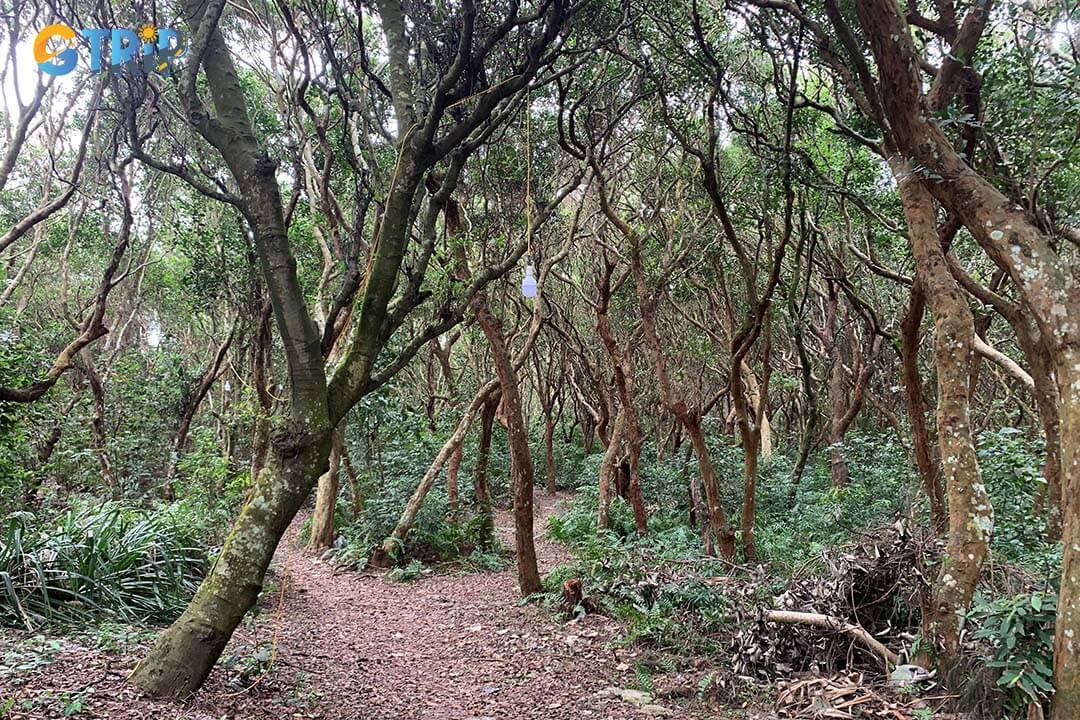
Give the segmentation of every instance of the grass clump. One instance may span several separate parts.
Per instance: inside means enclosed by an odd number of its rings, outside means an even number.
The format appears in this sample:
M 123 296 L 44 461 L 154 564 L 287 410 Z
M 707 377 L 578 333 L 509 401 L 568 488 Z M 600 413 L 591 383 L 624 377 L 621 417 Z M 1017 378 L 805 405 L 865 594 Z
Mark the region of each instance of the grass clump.
M 7 517 L 0 535 L 0 623 L 32 629 L 47 624 L 85 624 L 104 617 L 135 623 L 166 622 L 178 615 L 194 592 L 205 569 L 206 555 L 195 531 L 168 512 L 153 513 L 112 504 L 92 508 L 74 509 L 43 523 L 28 512 L 13 513 Z

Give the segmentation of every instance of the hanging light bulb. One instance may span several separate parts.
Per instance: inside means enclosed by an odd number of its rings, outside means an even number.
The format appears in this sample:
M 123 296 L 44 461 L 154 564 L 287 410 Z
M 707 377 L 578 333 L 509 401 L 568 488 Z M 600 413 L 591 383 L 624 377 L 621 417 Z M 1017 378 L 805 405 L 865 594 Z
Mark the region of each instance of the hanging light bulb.
M 533 273 L 533 266 L 528 262 L 525 267 L 525 275 L 522 281 L 521 288 L 523 296 L 527 298 L 535 298 L 537 295 L 537 283 Z
M 148 324 L 145 335 L 145 340 L 151 351 L 156 351 L 162 342 L 163 337 L 163 333 L 157 317 L 156 311 Z

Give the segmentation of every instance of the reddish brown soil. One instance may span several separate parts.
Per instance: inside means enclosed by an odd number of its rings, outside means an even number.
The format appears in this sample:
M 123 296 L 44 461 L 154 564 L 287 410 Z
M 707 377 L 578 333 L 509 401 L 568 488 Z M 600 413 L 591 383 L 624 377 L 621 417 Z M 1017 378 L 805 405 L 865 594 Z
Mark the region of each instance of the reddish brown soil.
M 391 582 L 380 573 L 359 575 L 318 561 L 297 548 L 291 537 L 281 548 L 273 570 L 278 584 L 286 576 L 286 594 L 267 593 L 255 622 L 237 632 L 224 656 L 252 657 L 256 647 L 268 648 L 277 632 L 276 654 L 272 668 L 245 692 L 258 673 L 241 682 L 239 665 L 216 668 L 204 689 L 184 705 L 148 700 L 123 682 L 145 649 L 145 639 L 118 639 L 119 650 L 100 650 L 100 639 L 34 638 L 10 633 L 0 634 L 0 717 L 18 720 L 62 717 L 66 710 L 78 718 L 193 720 L 324 718 L 328 720 L 448 720 L 600 718 L 614 720 L 651 717 L 692 718 L 699 716 L 669 701 L 645 709 L 599 692 L 607 687 L 633 687 L 632 651 L 610 646 L 619 629 L 615 622 L 596 615 L 574 623 L 561 623 L 548 611 L 519 603 L 514 569 L 484 573 L 436 572 L 409 583 Z M 537 497 L 537 549 L 542 573 L 567 559 L 567 549 L 541 536 L 556 501 L 540 493 Z M 501 512 L 497 520 L 502 541 L 512 544 L 511 516 Z

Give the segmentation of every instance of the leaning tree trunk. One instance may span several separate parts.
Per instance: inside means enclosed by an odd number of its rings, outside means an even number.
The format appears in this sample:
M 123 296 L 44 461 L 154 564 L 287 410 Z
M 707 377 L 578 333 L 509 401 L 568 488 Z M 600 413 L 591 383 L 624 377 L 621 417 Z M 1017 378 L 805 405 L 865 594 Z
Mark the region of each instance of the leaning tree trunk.
M 187 444 L 187 439 L 196 413 L 219 375 L 227 353 L 232 343 L 237 325 L 234 323 L 228 332 L 226 339 L 218 347 L 210 363 L 202 373 L 198 384 L 184 404 L 179 417 L 167 468 L 163 489 L 166 497 L 173 498 L 174 492 L 172 485 L 181 456 Z
M 218 659 L 235 629 L 257 600 L 265 573 L 282 535 L 309 494 L 314 483 L 325 467 L 330 444 L 329 431 L 310 436 L 295 435 L 276 438 L 272 453 L 256 484 L 251 500 L 246 504 L 226 540 L 214 564 L 182 616 L 160 635 L 154 647 L 132 672 L 129 681 L 157 695 L 184 699 L 200 687 Z
M 515 540 L 519 587 L 522 596 L 528 596 L 540 591 L 541 587 L 536 557 L 533 533 L 533 490 L 534 472 L 523 415 L 517 372 L 505 345 L 501 323 L 487 307 L 486 293 L 482 291 L 475 296 L 472 304 L 479 324 L 490 344 L 502 392 L 511 457 L 511 481 L 514 506 Z
M 100 474 L 105 485 L 114 497 L 118 496 L 119 490 L 112 468 L 107 448 L 107 438 L 105 428 L 105 390 L 99 373 L 95 365 L 91 350 L 87 347 L 80 350 L 80 357 L 82 361 L 82 369 L 91 390 L 92 402 L 92 412 L 90 421 L 92 446 L 97 457 Z
M 184 7 L 193 35 L 206 41 L 201 65 L 212 94 L 218 118 L 212 120 L 199 99 L 191 96 L 195 85 L 185 86 L 184 98 L 197 129 L 217 147 L 238 186 L 251 227 L 263 277 L 267 287 L 277 328 L 285 349 L 291 395 L 288 421 L 271 441 L 270 457 L 257 479 L 250 499 L 244 505 L 216 560 L 183 615 L 159 635 L 156 644 L 128 678 L 131 683 L 154 695 L 184 699 L 201 686 L 242 618 L 256 602 L 267 567 L 284 532 L 327 465 L 333 424 L 329 417 L 325 368 L 319 344 L 319 334 L 308 312 L 289 242 L 275 164 L 257 140 L 248 117 L 242 85 L 216 18 L 203 18 L 207 6 L 191 0 Z M 368 280 L 375 284 L 397 276 L 397 265 L 373 267 Z M 398 200 L 396 213 L 408 215 Z

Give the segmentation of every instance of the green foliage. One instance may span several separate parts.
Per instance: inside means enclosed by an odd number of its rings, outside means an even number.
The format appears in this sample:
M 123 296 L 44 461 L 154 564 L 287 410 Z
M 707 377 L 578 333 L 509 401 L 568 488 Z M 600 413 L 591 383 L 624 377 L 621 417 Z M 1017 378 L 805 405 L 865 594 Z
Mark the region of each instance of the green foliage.
M 650 513 L 648 536 L 636 536 L 632 508 L 617 496 L 610 505 L 610 529 L 598 533 L 596 524 L 598 456 L 585 459 L 578 494 L 566 510 L 549 521 L 548 534 L 574 548 L 575 561 L 554 569 L 545 579 L 549 604 L 561 600 L 561 582 L 573 577 L 581 580 L 589 603 L 627 621 L 626 641 L 642 640 L 652 645 L 681 652 L 723 653 L 727 648 L 733 615 L 730 598 L 712 588 L 707 579 L 732 573 L 728 565 L 703 554 L 699 532 L 688 524 L 689 512 L 687 490 L 689 474 L 698 471 L 692 462 L 685 467 L 681 457 L 660 459 L 645 452 L 642 470 Z M 887 437 L 852 433 L 843 449 L 851 470 L 850 486 L 832 489 L 825 450 L 813 460 L 792 496 L 790 460 L 780 454 L 760 467 L 757 533 L 759 561 L 766 564 L 773 578 L 760 586 L 765 590 L 782 587 L 786 577 L 826 547 L 848 542 L 861 531 L 892 522 L 907 511 L 913 483 L 903 451 Z M 717 442 L 709 439 L 714 461 L 730 513 L 736 512 L 741 477 L 741 449 Z
M 1006 709 L 1015 717 L 1022 717 L 1029 703 L 1045 704 L 1053 693 L 1053 631 L 1056 612 L 1056 593 L 1051 591 L 1037 591 L 991 600 L 978 594 L 966 619 L 976 627 L 971 637 L 984 643 L 989 652 L 987 666 L 1001 670 L 996 684 L 1004 692 Z
M 979 437 L 978 456 L 983 478 L 994 507 L 995 519 L 992 548 L 997 557 L 1023 566 L 1043 577 L 1052 578 L 1061 572 L 1061 544 L 1047 542 L 1045 517 L 1034 512 L 1036 494 L 1046 489 L 1042 471 L 1045 455 L 1041 439 L 1033 439 L 1016 428 L 1006 427 L 994 432 L 986 432 Z
M 0 402 L 0 515 L 19 506 L 27 489 L 35 474 L 29 452 L 30 446 L 31 428 L 44 424 L 46 420 L 43 407 L 35 405 L 28 406 L 18 403 Z M 37 378 L 37 372 L 44 360 L 41 353 L 33 349 L 19 337 L 15 329 L 0 330 L 0 377 L 4 385 L 12 387 L 22 387 L 31 383 Z M 5 314 L 0 314 L 0 324 L 7 320 Z
M 0 622 L 32 628 L 47 624 L 87 623 L 97 616 L 107 616 L 130 622 L 168 621 L 178 614 L 194 591 L 206 564 L 199 536 L 180 516 L 169 511 L 154 513 L 108 504 L 67 512 L 50 521 L 37 523 L 30 513 L 14 513 L 7 518 L 0 541 Z
M 404 408 L 392 400 L 391 392 L 382 391 L 365 398 L 361 404 L 362 416 L 367 423 L 351 423 L 353 458 L 362 505 L 355 518 L 345 498 L 337 505 L 335 523 L 341 539 L 334 558 L 339 562 L 358 568 L 365 566 L 373 551 L 391 532 L 418 483 L 446 438 L 444 431 L 430 432 L 425 417 Z M 460 562 L 466 568 L 485 569 L 501 567 L 505 561 L 503 552 L 488 534 L 489 523 L 476 509 L 470 480 L 474 469 L 465 461 L 459 471 L 460 496 L 457 511 L 451 508 L 445 485 L 446 467 L 425 499 L 402 546 L 392 558 L 397 564 L 406 564 L 415 558 L 425 562 Z M 500 437 L 492 446 L 487 475 L 495 500 L 506 496 L 507 449 Z M 462 452 L 465 458 L 477 457 L 473 437 Z
M 424 570 L 424 565 L 418 560 L 414 559 L 404 566 L 391 569 L 387 576 L 391 580 L 398 582 L 410 582 L 419 578 Z
M 611 508 L 611 529 L 601 533 L 596 530 L 596 489 L 585 485 L 566 511 L 550 519 L 547 532 L 554 538 L 571 544 L 575 549 L 576 560 L 556 568 L 544 578 L 548 604 L 555 604 L 561 599 L 562 583 L 571 578 L 581 579 L 588 602 L 628 622 L 626 641 L 644 640 L 656 646 L 678 650 L 716 653 L 722 651 L 722 637 L 729 613 L 724 601 L 713 592 L 703 579 L 725 573 L 727 566 L 714 559 L 702 556 L 698 535 L 685 524 L 657 530 L 642 538 L 635 535 L 632 511 L 620 497 L 613 500 Z
M 779 571 L 789 574 L 826 548 L 847 542 L 860 532 L 877 526 L 891 524 L 900 517 L 906 517 L 919 492 L 917 483 L 909 467 L 905 450 L 896 444 L 892 436 L 853 432 L 848 434 L 840 448 L 850 472 L 850 483 L 837 489 L 832 486 L 826 451 L 813 456 L 793 493 L 791 485 L 792 459 L 779 454 L 762 466 L 758 501 L 757 540 L 760 557 Z

